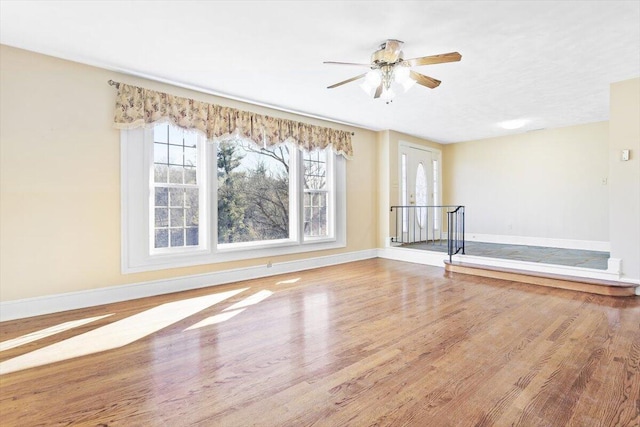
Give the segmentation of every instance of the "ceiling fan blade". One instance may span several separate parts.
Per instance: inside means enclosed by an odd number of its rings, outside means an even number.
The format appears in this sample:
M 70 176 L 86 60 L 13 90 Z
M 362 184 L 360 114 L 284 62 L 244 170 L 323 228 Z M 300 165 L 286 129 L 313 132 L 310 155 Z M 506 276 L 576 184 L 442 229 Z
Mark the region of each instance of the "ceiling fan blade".
M 436 64 L 450 62 L 455 62 L 461 60 L 461 54 L 457 52 L 452 52 L 450 53 L 442 54 L 423 57 L 404 60 L 402 63 L 404 65 L 415 66 Z
M 374 95 L 374 99 L 380 97 L 383 89 L 383 83 L 381 82 L 377 88 L 375 93 Z
M 343 62 L 329 61 L 325 61 L 323 62 L 324 64 L 341 65 L 360 66 L 368 67 L 372 66 L 370 64 L 358 63 Z
M 337 87 L 365 77 L 367 73 L 362 73 L 364 74 L 359 75 L 343 81 L 337 83 L 327 87 L 329 89 Z
M 414 80 L 419 84 L 427 87 L 432 89 L 435 88 L 440 85 L 441 81 L 432 78 L 414 71 L 410 71 L 410 77 Z
M 402 41 L 390 39 L 386 41 L 385 46 L 385 52 L 384 56 L 387 63 L 393 63 L 395 62 L 400 58 L 401 50 L 403 43 Z

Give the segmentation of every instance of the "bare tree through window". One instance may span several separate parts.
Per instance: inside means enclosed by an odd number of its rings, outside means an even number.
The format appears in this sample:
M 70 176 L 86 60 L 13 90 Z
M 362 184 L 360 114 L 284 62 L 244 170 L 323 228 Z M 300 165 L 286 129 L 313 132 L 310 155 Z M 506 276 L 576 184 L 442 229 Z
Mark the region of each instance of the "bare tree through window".
M 219 143 L 217 154 L 218 170 L 218 243 L 233 243 L 285 239 L 289 237 L 289 170 L 290 148 L 287 144 L 269 148 L 258 148 L 249 141 L 235 139 Z

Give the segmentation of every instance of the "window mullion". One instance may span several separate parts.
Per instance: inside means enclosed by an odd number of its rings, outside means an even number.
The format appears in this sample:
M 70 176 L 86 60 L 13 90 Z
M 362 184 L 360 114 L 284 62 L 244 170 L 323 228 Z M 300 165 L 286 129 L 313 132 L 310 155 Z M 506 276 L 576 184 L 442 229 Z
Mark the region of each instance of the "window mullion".
M 208 192 L 209 200 L 207 205 L 208 211 L 208 215 L 207 217 L 209 229 L 208 236 L 213 253 L 217 252 L 218 238 L 218 177 L 217 160 L 218 142 L 207 143 L 206 151 L 207 173 L 206 179 L 209 185 Z
M 297 184 L 296 201 L 297 220 L 295 225 L 297 233 L 297 243 L 300 244 L 304 241 L 304 197 L 305 193 L 304 182 L 305 165 L 303 151 L 296 149 L 296 155 L 297 163 L 296 172 L 297 170 L 296 179 Z
M 162 183 L 154 183 L 154 187 L 157 188 L 171 188 L 192 189 L 196 189 L 200 187 L 200 185 L 198 184 L 182 184 Z

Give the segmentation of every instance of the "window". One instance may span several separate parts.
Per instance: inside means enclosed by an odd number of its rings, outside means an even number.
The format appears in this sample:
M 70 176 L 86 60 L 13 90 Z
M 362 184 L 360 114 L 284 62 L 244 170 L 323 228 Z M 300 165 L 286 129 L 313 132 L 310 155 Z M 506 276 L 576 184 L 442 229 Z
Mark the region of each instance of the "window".
M 153 249 L 199 246 L 199 209 L 200 189 L 198 181 L 197 167 L 198 151 L 197 144 L 198 136 L 167 124 L 160 124 L 155 126 L 153 134 L 153 155 L 153 188 L 154 197 L 152 245 Z
M 416 213 L 418 225 L 421 229 L 426 226 L 427 208 L 423 207 L 428 205 L 427 186 L 427 178 L 424 167 L 422 162 L 420 162 L 417 167 L 416 173 L 415 192 L 415 202 L 417 206 Z
M 433 172 L 433 205 L 437 206 L 441 205 L 440 199 L 439 186 L 440 188 L 439 179 L 440 174 L 439 169 L 439 163 L 437 159 L 432 160 Z M 434 214 L 434 228 L 439 230 L 440 226 L 440 216 L 443 215 L 442 210 L 441 210 L 440 214 Z
M 407 194 L 407 154 L 403 153 L 401 155 L 401 206 L 404 206 L 406 208 L 402 208 L 402 232 L 404 233 L 408 232 L 409 214 L 409 210 L 406 206 L 408 205 Z
M 304 170 L 303 174 L 304 186 L 304 237 L 325 237 L 330 234 L 329 229 L 330 228 L 328 211 L 330 208 L 330 195 L 327 168 L 328 164 L 326 151 L 317 151 L 310 153 L 304 153 Z
M 252 142 L 235 139 L 219 143 L 217 151 L 218 239 L 218 244 L 226 244 L 289 239 L 291 234 L 290 213 L 290 179 L 289 175 L 291 146 L 283 145 L 273 148 L 257 148 Z
M 304 153 L 291 143 L 261 149 L 252 142 L 238 138 L 230 138 L 216 143 L 208 142 L 202 136 L 165 123 L 146 129 L 123 130 L 121 134 L 122 170 L 122 272 L 133 272 L 327 249 L 345 246 L 346 232 L 345 160 L 328 149 Z

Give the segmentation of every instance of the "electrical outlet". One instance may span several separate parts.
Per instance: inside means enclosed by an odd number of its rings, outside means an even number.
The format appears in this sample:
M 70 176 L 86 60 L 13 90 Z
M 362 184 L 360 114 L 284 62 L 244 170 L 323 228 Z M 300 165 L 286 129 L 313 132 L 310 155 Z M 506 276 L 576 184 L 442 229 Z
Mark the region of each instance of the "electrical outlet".
M 607 185 L 608 183 L 608 179 L 605 177 L 601 179 L 601 184 L 603 185 Z
M 271 261 L 268 261 L 267 266 L 267 268 L 271 268 L 273 264 L 272 263 Z

